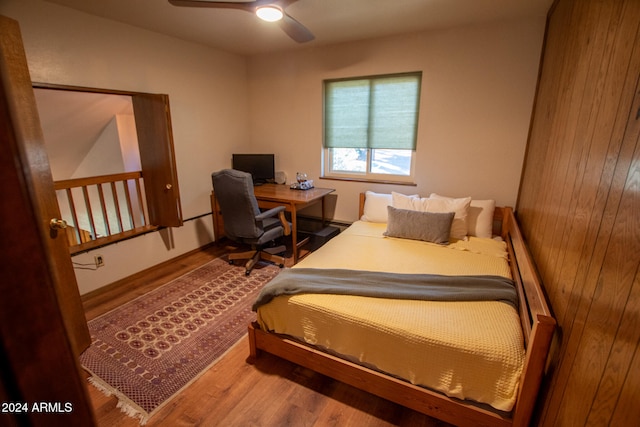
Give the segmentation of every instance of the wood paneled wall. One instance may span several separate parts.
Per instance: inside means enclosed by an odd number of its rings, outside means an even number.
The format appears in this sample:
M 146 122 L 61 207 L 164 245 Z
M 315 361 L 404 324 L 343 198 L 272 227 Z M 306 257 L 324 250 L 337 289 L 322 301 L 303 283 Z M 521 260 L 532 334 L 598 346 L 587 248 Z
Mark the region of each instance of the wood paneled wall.
M 544 426 L 605 425 L 619 426 L 636 425 L 640 419 L 640 114 L 640 0 L 558 0 L 550 12 L 540 80 L 517 207 L 517 212 L 561 329 L 559 353 L 538 414 L 539 424 Z

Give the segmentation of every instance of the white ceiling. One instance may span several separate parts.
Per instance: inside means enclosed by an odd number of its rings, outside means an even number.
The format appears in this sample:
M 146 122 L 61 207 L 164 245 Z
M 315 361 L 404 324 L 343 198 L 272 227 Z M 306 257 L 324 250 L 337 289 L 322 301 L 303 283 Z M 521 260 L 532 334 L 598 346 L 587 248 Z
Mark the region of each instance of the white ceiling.
M 52 3 L 66 6 L 85 12 L 179 38 L 236 53 L 248 55 L 345 42 L 399 34 L 529 16 L 545 16 L 553 0 L 299 0 L 287 8 L 286 12 L 307 27 L 317 37 L 313 41 L 303 44 L 296 43 L 283 33 L 277 24 L 263 22 L 251 13 L 234 9 L 191 8 L 177 7 L 169 4 L 167 0 L 46 0 Z

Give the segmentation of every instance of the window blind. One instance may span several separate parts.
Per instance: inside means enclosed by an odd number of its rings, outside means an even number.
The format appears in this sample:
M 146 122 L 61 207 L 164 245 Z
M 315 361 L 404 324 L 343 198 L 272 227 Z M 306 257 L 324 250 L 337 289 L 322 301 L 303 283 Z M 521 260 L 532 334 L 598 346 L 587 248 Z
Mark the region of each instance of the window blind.
M 421 73 L 405 74 L 351 79 L 347 80 L 325 80 L 324 148 L 362 148 L 385 149 L 404 149 L 415 150 L 416 144 L 421 78 Z

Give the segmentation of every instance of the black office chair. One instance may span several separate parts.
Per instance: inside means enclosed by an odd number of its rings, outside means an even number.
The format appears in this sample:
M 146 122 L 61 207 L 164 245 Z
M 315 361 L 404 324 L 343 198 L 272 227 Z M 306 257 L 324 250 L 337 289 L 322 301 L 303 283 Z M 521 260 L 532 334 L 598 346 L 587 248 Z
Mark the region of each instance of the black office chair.
M 212 173 L 212 180 L 215 196 L 220 207 L 224 224 L 225 235 L 235 242 L 251 245 L 251 251 L 236 253 L 230 253 L 228 256 L 230 264 L 239 259 L 247 259 L 245 275 L 249 275 L 253 267 L 260 259 L 268 261 L 284 266 L 284 257 L 276 255 L 287 250 L 284 245 L 266 248 L 266 246 L 280 237 L 291 234 L 291 227 L 284 215 L 285 206 L 279 206 L 261 213 L 254 193 L 254 189 L 251 174 L 233 169 L 226 169 L 221 171 Z

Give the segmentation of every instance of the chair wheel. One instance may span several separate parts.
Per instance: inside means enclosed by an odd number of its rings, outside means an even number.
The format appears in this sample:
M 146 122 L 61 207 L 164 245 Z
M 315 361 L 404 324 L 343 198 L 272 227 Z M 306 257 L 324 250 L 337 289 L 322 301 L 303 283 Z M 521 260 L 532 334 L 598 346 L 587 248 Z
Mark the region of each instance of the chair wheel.
M 281 268 L 284 268 L 285 265 L 283 264 L 279 264 L 280 269 Z
M 251 272 L 252 271 L 247 270 L 246 272 L 245 270 L 245 276 L 249 276 Z
M 234 263 L 234 261 L 232 260 L 230 260 L 228 261 L 229 265 L 233 265 Z

